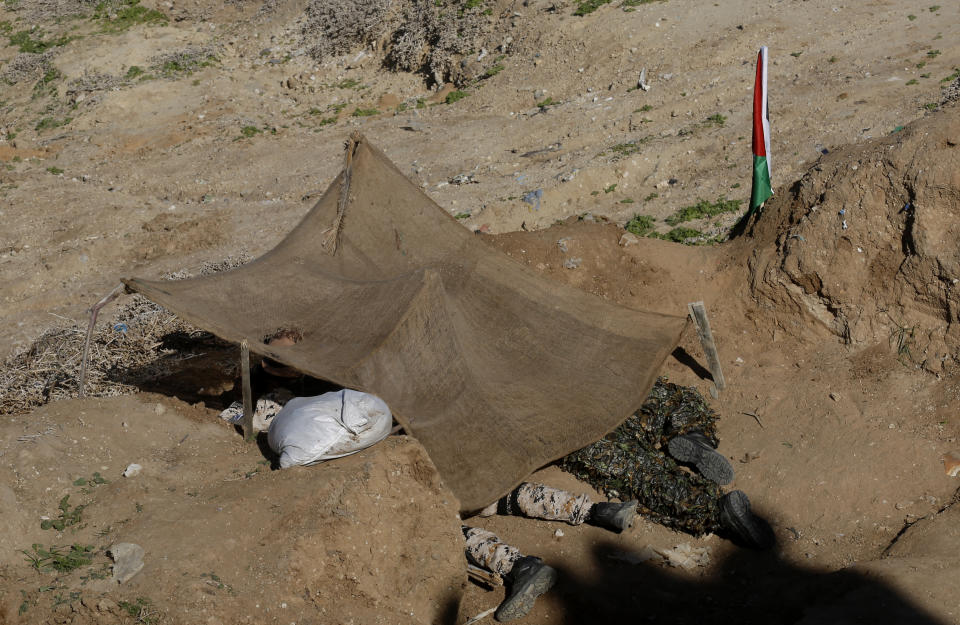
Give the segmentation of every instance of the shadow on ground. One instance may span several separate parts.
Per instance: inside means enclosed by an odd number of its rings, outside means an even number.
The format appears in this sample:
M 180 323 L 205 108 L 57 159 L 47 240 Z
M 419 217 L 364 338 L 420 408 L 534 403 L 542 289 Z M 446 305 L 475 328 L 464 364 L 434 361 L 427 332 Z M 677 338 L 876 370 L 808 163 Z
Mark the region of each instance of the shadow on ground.
M 555 606 L 565 614 L 564 623 L 658 623 L 702 625 L 721 624 L 765 625 L 785 623 L 809 625 L 842 625 L 887 623 L 919 625 L 945 625 L 944 621 L 927 612 L 889 586 L 849 569 L 827 573 L 800 568 L 779 558 L 774 550 L 760 552 L 742 549 L 720 562 L 713 577 L 693 580 L 675 575 L 669 569 L 650 563 L 632 564 L 623 560 L 638 556 L 611 542 L 598 544 L 592 555 L 597 567 L 580 567 L 601 571 L 599 575 L 590 578 L 571 569 L 560 567 L 558 585 L 553 589 Z

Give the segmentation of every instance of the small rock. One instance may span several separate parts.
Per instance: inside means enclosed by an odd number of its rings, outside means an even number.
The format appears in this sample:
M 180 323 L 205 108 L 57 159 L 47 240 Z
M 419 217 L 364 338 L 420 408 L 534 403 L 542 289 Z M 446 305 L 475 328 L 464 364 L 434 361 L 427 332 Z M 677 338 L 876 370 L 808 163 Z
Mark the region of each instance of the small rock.
M 564 535 L 564 531 L 563 533 L 562 529 L 558 529 L 554 532 L 554 536 L 557 538 L 563 537 Z
M 943 455 L 942 459 L 944 464 L 944 468 L 946 475 L 953 477 L 960 475 L 960 452 L 954 451 L 949 451 Z
M 632 245 L 638 244 L 641 239 L 634 234 L 629 232 L 625 232 L 621 237 L 619 241 L 619 246 L 626 247 Z
M 134 477 L 138 475 L 142 472 L 142 466 L 136 463 L 132 463 L 125 469 L 122 475 L 127 478 Z
M 564 261 L 563 266 L 568 269 L 575 269 L 581 266 L 582 262 L 582 258 L 569 258 Z
M 839 401 L 840 397 L 840 394 L 835 392 L 831 392 L 829 395 L 830 399 L 834 401 Z
M 142 570 L 144 563 L 143 559 L 145 554 L 144 549 L 140 546 L 134 543 L 127 543 L 123 542 L 112 545 L 108 552 L 114 561 L 113 572 L 113 579 L 119 584 L 123 584 L 131 579 Z
M 156 403 L 154 408 L 155 412 L 158 416 L 162 416 L 166 411 L 166 409 L 164 405 L 160 403 Z
M 105 598 L 97 603 L 96 607 L 99 612 L 110 612 L 117 608 L 117 604 L 109 599 Z

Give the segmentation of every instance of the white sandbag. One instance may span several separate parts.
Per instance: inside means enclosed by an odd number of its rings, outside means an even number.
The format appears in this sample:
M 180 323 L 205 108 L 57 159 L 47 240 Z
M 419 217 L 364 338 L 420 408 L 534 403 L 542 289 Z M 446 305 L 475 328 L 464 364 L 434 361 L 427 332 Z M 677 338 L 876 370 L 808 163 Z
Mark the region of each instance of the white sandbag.
M 314 397 L 298 397 L 291 399 L 269 424 L 268 441 L 271 448 L 280 455 L 280 468 L 300 465 L 306 465 L 355 453 L 385 438 L 391 430 L 392 414 L 384 401 L 374 395 L 347 389 Z

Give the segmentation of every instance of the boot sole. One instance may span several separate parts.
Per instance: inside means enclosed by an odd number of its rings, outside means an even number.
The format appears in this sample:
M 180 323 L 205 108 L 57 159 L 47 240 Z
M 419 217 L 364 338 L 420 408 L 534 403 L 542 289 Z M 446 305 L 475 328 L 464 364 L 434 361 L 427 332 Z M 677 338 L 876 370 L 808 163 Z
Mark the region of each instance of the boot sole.
M 728 460 L 712 448 L 707 448 L 696 442 L 680 437 L 671 439 L 668 443 L 668 449 L 671 455 L 682 462 L 693 464 L 700 474 L 719 485 L 726 485 L 732 482 L 734 478 L 734 471 Z
M 730 530 L 748 546 L 758 549 L 767 549 L 773 546 L 775 541 L 772 530 L 766 523 L 752 514 L 749 501 L 745 493 L 741 491 L 733 491 L 721 499 L 721 507 L 720 518 L 722 526 Z
M 505 622 L 526 616 L 533 607 L 537 598 L 549 590 L 555 584 L 557 577 L 556 570 L 548 566 L 544 566 L 519 587 L 512 590 L 512 596 L 502 603 L 495 613 L 494 618 L 499 622 Z

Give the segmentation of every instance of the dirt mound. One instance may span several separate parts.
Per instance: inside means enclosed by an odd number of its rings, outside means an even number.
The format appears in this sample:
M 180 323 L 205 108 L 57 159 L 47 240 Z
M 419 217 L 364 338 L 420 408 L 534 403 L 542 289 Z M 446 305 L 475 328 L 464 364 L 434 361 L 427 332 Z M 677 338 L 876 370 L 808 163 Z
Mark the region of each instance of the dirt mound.
M 859 146 L 852 146 L 825 157 L 788 191 L 769 203 L 749 243 L 756 248 L 749 259 L 752 289 L 762 306 L 795 315 L 784 327 L 787 332 L 803 334 L 809 320 L 853 345 L 867 345 L 888 342 L 902 359 L 938 372 L 960 353 L 960 329 L 957 324 L 960 307 L 960 220 L 960 107 L 953 104 L 887 137 Z M 757 245 L 757 241 L 775 241 L 775 245 Z
M 357 455 L 320 466 L 273 471 L 256 445 L 243 445 L 235 433 L 202 410 L 171 399 L 143 396 L 61 401 L 5 422 L 0 430 L 0 499 L 4 529 L 0 539 L 0 622 L 118 623 L 122 622 L 205 623 L 276 622 L 438 622 L 456 613 L 466 573 L 462 539 L 456 514 L 459 504 L 441 483 L 424 450 L 412 439 L 397 436 Z M 121 586 L 111 580 L 107 547 L 118 542 L 133 542 L 145 548 L 145 566 L 137 576 Z M 69 554 L 72 544 L 83 550 L 87 561 L 67 571 L 47 571 L 43 551 Z M 41 517 L 70 517 L 62 531 L 41 528 Z M 141 475 L 125 478 L 120 475 L 133 462 L 143 466 Z M 41 557 L 39 571 L 23 556 Z

